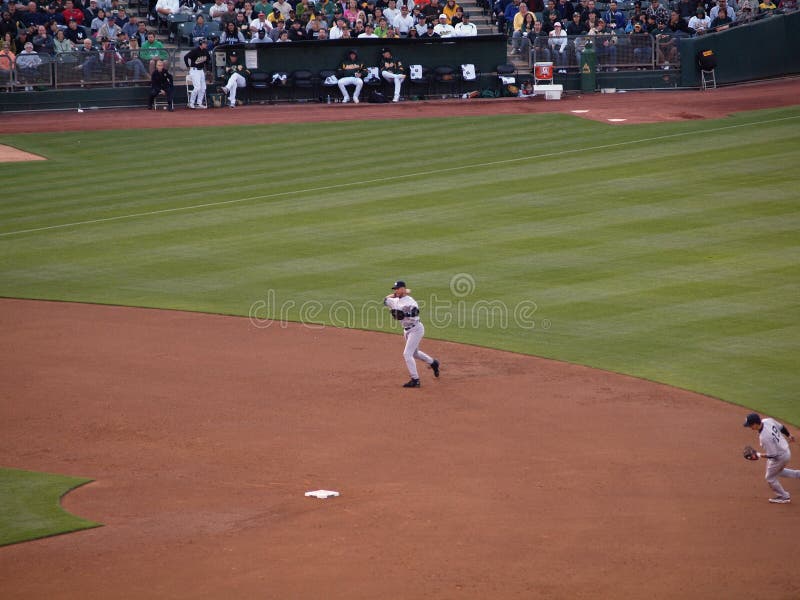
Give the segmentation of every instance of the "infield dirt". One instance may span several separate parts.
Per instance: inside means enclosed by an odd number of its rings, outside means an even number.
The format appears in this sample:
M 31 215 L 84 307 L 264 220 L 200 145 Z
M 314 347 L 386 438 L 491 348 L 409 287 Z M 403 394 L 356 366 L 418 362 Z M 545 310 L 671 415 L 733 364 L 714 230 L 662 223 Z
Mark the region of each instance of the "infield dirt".
M 92 477 L 96 481 L 64 497 L 69 511 L 105 523 L 104 527 L 0 549 L 3 598 L 727 598 L 798 598 L 800 587 L 791 567 L 800 563 L 800 514 L 794 505 L 771 506 L 760 463 L 744 462 L 739 451 L 754 435 L 741 426 L 746 410 L 700 395 L 620 375 L 527 356 L 428 340 L 422 347 L 443 361 L 440 380 L 423 370 L 423 388 L 406 390 L 401 336 L 295 325 L 256 328 L 248 319 L 164 311 L 2 299 L 0 317 L 5 342 L 0 351 L 0 449 L 6 466 Z M 303 492 L 321 488 L 341 491 L 341 497 L 329 500 L 306 499 Z M 767 539 L 774 560 L 752 560 Z

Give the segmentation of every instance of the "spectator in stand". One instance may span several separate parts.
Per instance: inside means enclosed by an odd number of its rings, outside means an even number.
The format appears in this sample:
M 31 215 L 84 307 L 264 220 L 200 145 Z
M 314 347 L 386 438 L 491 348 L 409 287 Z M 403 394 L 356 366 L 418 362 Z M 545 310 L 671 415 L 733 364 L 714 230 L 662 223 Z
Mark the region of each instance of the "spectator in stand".
M 313 8 L 311 4 L 309 4 L 309 0 L 299 0 L 295 6 L 295 11 L 298 18 L 303 18 L 304 15 L 311 15 L 313 12 Z
M 421 40 L 422 39 L 440 38 L 437 33 L 436 35 L 433 23 L 427 23 L 425 33 L 419 36 Z
M 129 79 L 145 81 L 148 79 L 148 70 L 138 57 L 138 44 L 133 40 L 123 31 L 120 34 L 116 46 L 118 52 L 122 58 Z
M 266 14 L 263 11 L 258 13 L 257 18 L 251 21 L 250 28 L 252 35 L 255 35 L 258 31 L 262 30 L 266 30 L 267 33 L 272 30 L 273 26 L 267 18 Z
M 533 25 L 533 29 L 528 35 L 529 43 L 533 51 L 533 62 L 550 62 L 552 59 L 549 42 L 549 38 L 548 33 L 542 30 L 542 21 L 536 21 Z
M 462 22 L 464 12 L 462 6 L 457 6 L 454 16 L 450 20 L 450 24 L 455 28 L 458 24 Z
M 417 40 L 420 38 L 418 31 L 416 27 L 412 27 L 409 31 L 407 38 Z
M 343 18 L 336 19 L 335 25 L 331 28 L 330 33 L 330 39 L 333 40 L 340 39 L 345 28 L 345 22 Z
M 529 34 L 534 30 L 534 26 L 537 21 L 534 14 L 528 10 L 525 14 L 520 29 L 521 37 L 519 47 L 522 54 L 527 55 L 530 50 L 530 43 Z M 517 16 L 519 16 L 524 12 L 521 10 Z M 515 30 L 514 35 L 518 34 Z M 514 40 L 512 39 L 512 45 Z
M 798 10 L 798 0 L 780 0 L 779 5 L 780 9 L 786 12 L 794 11 Z
M 54 22 L 59 26 L 65 26 L 65 22 L 63 16 L 61 12 L 57 12 L 59 5 L 52 3 L 45 6 L 45 11 L 46 25 L 50 26 L 49 25 Z
M 140 21 L 138 25 L 138 29 L 135 35 L 131 36 L 131 40 L 136 39 L 137 42 L 140 48 L 146 43 L 148 38 L 149 32 L 144 21 Z
M 6 10 L 2 12 L 2 17 L 0 20 L 0 36 L 5 36 L 5 34 L 10 34 L 12 38 L 16 37 L 18 30 L 17 24 L 15 20 L 11 17 L 11 12 Z
M 209 8 L 209 16 L 212 20 L 220 22 L 222 16 L 228 12 L 227 4 L 222 1 L 224 0 L 214 0 L 214 4 Z
M 735 11 L 727 2 L 727 0 L 717 0 L 717 5 L 711 8 L 709 12 L 709 16 L 712 21 L 716 18 L 720 10 L 725 9 L 727 16 L 730 20 L 730 24 L 736 22 L 736 16 Z
M 648 16 L 653 16 L 655 20 L 656 24 L 663 21 L 664 23 L 668 22 L 669 18 L 669 13 L 667 9 L 659 3 L 659 0 L 651 0 L 651 4 L 644 13 Z
M 220 22 L 220 27 L 224 30 L 228 23 L 235 23 L 236 17 L 237 12 L 235 8 L 235 3 L 230 0 L 226 3 L 227 11 L 221 15 L 219 22 Z
M 554 23 L 554 30 L 549 33 L 549 44 L 553 61 L 558 69 L 558 73 L 566 73 L 566 68 L 568 60 L 567 54 L 568 38 L 559 20 Z
M 749 0 L 745 0 L 742 4 L 738 18 L 737 23 L 740 24 L 750 22 L 754 17 L 751 4 Z
M 617 2 L 612 0 L 609 4 L 609 8 L 603 16 L 608 28 L 617 33 L 623 31 L 626 25 L 626 21 L 624 13 L 618 9 Z
M 599 22 L 599 17 L 595 13 L 591 12 L 587 14 L 588 18 L 586 20 L 582 19 L 584 26 L 587 30 L 590 34 L 592 30 L 597 28 L 598 20 Z
M 44 12 L 39 11 L 36 2 L 29 2 L 27 5 L 27 10 L 21 15 L 20 19 L 26 27 L 38 27 L 38 25 L 45 25 L 47 22 L 47 18 Z
M 361 34 L 365 32 L 364 23 L 362 19 L 358 19 L 353 27 L 350 31 L 350 36 L 353 38 L 357 38 Z
M 5 86 L 9 86 L 13 80 L 13 74 L 16 63 L 16 55 L 9 47 L 7 42 L 4 41 L 0 43 L 0 85 Z
M 602 19 L 598 19 L 593 40 L 598 63 L 598 66 L 602 64 L 611 72 L 615 72 L 618 70 L 616 66 L 617 60 L 617 50 L 616 46 L 618 38 L 613 33 L 606 29 L 606 22 Z
M 53 51 L 55 55 L 60 56 L 63 62 L 72 62 L 70 61 L 63 61 L 64 56 L 62 55 L 70 54 L 74 51 L 75 47 L 72 41 L 66 38 L 64 30 L 59 30 L 56 35 L 53 41 Z
M 303 41 L 308 39 L 305 28 L 303 28 L 300 20 L 296 19 L 292 22 L 288 32 L 288 37 L 290 41 Z
M 317 3 L 321 15 L 324 19 L 327 25 L 330 26 L 334 21 L 334 14 L 336 9 L 338 5 L 334 0 L 323 0 Z
M 277 21 L 269 35 L 272 38 L 273 42 L 277 42 L 281 38 L 282 34 L 287 33 L 287 41 L 288 39 L 288 32 L 285 26 L 285 21 L 281 19 L 282 20 Z
M 583 22 L 589 22 L 589 15 L 594 14 L 595 16 L 595 23 L 602 18 L 600 11 L 596 7 L 595 0 L 587 0 L 586 4 L 586 8 L 581 12 L 581 18 Z
M 85 25 L 91 26 L 92 21 L 96 18 L 100 9 L 98 5 L 96 0 L 90 0 L 88 4 L 84 4 L 82 11 L 83 11 L 84 17 L 82 25 L 87 26 Z
M 244 44 L 245 40 L 243 36 L 236 26 L 235 22 L 228 22 L 222 34 L 220 40 L 220 44 Z
M 102 9 L 98 9 L 97 15 L 91 22 L 90 29 L 93 37 L 97 37 L 98 32 L 107 22 L 106 12 Z
M 26 42 L 21 53 L 16 58 L 16 63 L 18 76 L 21 83 L 35 82 L 40 77 L 40 68 L 43 63 L 41 57 L 34 51 L 32 42 Z M 25 85 L 25 91 L 33 91 L 32 85 Z
M 117 12 L 116 17 L 116 23 L 123 31 L 130 20 L 124 7 L 120 7 Z
M 558 0 L 556 5 L 556 9 L 559 14 L 559 19 L 562 23 L 562 24 L 571 22 L 572 16 L 575 11 L 573 6 L 571 0 Z
M 210 35 L 210 30 L 205 20 L 206 19 L 201 13 L 197 18 L 191 32 L 191 37 L 193 45 L 197 46 L 201 39 L 207 42 Z
M 549 19 L 549 15 L 552 11 L 558 13 L 557 8 L 556 10 L 555 0 L 548 0 L 547 5 L 542 12 L 542 20 L 545 21 Z M 560 13 L 558 18 L 560 19 Z
M 349 0 L 346 8 L 344 9 L 343 14 L 344 19 L 348 22 L 351 28 L 355 26 L 355 24 L 360 17 L 360 11 L 357 5 L 356 0 Z
M 771 15 L 777 8 L 776 4 L 771 0 L 764 0 L 758 5 L 760 12 L 765 12 Z
M 236 15 L 235 25 L 239 31 L 242 35 L 246 42 L 250 39 L 251 35 L 250 30 L 250 24 L 246 17 L 244 13 L 238 12 Z
M 452 22 L 453 17 L 456 15 L 456 10 L 458 6 L 454 0 L 447 0 L 447 1 L 442 9 L 442 14 L 445 14 L 447 18 L 447 23 L 454 26 Z
M 574 10 L 571 21 L 567 23 L 566 31 L 568 36 L 578 36 L 582 35 L 588 31 L 581 19 L 580 13 Z
M 139 24 L 139 20 L 138 16 L 134 14 L 135 15 L 131 15 L 128 21 L 122 28 L 123 32 L 125 32 L 129 38 L 133 38 L 136 34 L 138 30 Z
M 400 15 L 395 18 L 391 25 L 402 35 L 408 35 L 408 31 L 414 26 L 414 18 L 409 13 L 408 7 L 404 5 L 400 10 Z
M 14 38 L 11 33 L 5 33 L 0 41 L 0 45 L 4 44 L 8 50 L 16 55 L 16 42 Z
M 633 25 L 633 29 L 628 35 L 629 46 L 632 48 L 633 60 L 637 66 L 637 70 L 642 70 L 651 65 L 652 57 L 652 36 L 646 32 L 642 23 L 638 22 Z
M 105 37 L 111 40 L 116 40 L 119 34 L 122 30 L 116 23 L 116 19 L 114 15 L 108 15 L 106 22 L 97 32 L 97 37 L 101 39 Z
M 662 69 L 669 70 L 672 64 L 677 62 L 677 40 L 667 27 L 667 23 L 658 21 L 656 30 L 652 34 L 655 39 L 656 55 L 656 59 L 657 63 L 662 65 Z
M 84 19 L 84 15 L 83 11 L 79 9 L 74 6 L 73 0 L 65 0 L 65 7 L 62 13 L 62 16 L 67 24 L 70 19 L 74 19 L 78 25 L 82 25 Z
M 377 25 L 374 32 L 380 38 L 385 38 L 387 34 L 388 24 L 387 20 L 385 16 L 381 16 L 378 21 Z M 416 29 L 412 27 L 409 32 Z
M 38 25 L 36 32 L 30 40 L 34 47 L 34 51 L 39 54 L 53 54 L 53 45 L 52 40 L 48 34 L 45 25 Z
M 111 79 L 112 71 L 115 64 L 125 64 L 122 57 L 111 44 L 109 38 L 101 38 L 100 43 L 100 48 L 87 60 L 83 63 L 83 77 L 86 82 L 98 76 L 103 79 Z
M 688 23 L 688 22 L 696 13 L 697 5 L 698 3 L 694 0 L 679 0 L 676 9 L 683 20 Z
M 690 37 L 695 34 L 695 31 L 689 27 L 687 22 L 683 20 L 677 10 L 673 10 L 670 15 L 670 19 L 667 25 L 667 29 L 675 36 L 678 38 L 683 37 Z M 678 43 L 676 40 L 676 47 Z
M 148 109 L 155 110 L 155 98 L 161 96 L 165 96 L 168 103 L 168 109 L 171 113 L 174 109 L 174 82 L 173 77 L 167 68 L 166 63 L 162 60 L 158 60 L 151 76 L 151 85 Z
M 401 14 L 400 10 L 396 5 L 396 0 L 388 0 L 388 6 L 384 9 L 383 13 L 386 18 L 388 23 L 393 23 L 396 17 Z
M 261 29 L 256 32 L 256 34 L 251 38 L 250 43 L 254 44 L 269 43 L 274 43 L 271 37 L 266 29 Z
M 155 38 L 155 33 L 151 32 L 148 32 L 146 41 L 141 46 L 139 56 L 143 61 L 147 61 L 149 65 L 149 71 L 151 72 L 155 70 L 157 61 L 161 60 L 165 62 L 168 57 L 168 54 L 164 48 L 163 43 Z
M 522 51 L 522 41 L 532 29 L 532 22 L 530 30 L 526 26 L 526 19 L 528 19 L 527 15 L 531 14 L 528 9 L 527 4 L 523 3 L 519 3 L 517 12 L 514 16 L 512 23 L 512 54 L 520 54 Z
M 556 22 L 560 22 L 558 19 L 558 12 L 553 12 L 549 14 L 547 21 L 543 21 L 542 26 L 542 30 L 549 35 L 550 32 L 554 30 L 554 26 Z
M 30 37 L 26 28 L 19 28 L 17 37 L 15 40 L 15 46 L 18 51 L 18 54 L 21 54 L 21 50 L 24 50 L 25 45 L 30 42 Z
M 456 37 L 473 37 L 478 35 L 477 27 L 471 21 L 469 12 L 464 12 L 461 22 L 455 25 L 454 29 Z
M 418 36 L 424 36 L 427 32 L 428 27 L 428 23 L 426 19 L 419 6 L 415 7 L 412 15 L 414 20 L 414 27 L 417 31 Z
M 434 31 L 442 38 L 450 37 L 454 37 L 455 33 L 454 28 L 447 23 L 447 17 L 443 13 L 439 15 L 439 20 L 438 24 L 434 27 Z
M 353 102 L 358 104 L 360 95 L 363 85 L 363 77 L 365 70 L 364 64 L 360 62 L 358 55 L 355 49 L 348 50 L 347 56 L 338 69 L 339 78 L 337 84 L 342 94 L 344 104 L 350 102 L 350 94 L 348 93 L 347 86 L 354 86 Z
M 717 17 L 711 20 L 710 29 L 717 31 L 722 31 L 729 28 L 733 22 L 731 18 L 728 16 L 726 8 L 721 8 L 717 13 Z
M 511 0 L 513 1 L 506 6 L 504 12 L 498 16 L 498 32 L 502 34 L 510 34 L 513 30 L 513 24 L 516 16 L 520 9 L 520 0 Z
M 442 8 L 438 0 L 431 0 L 428 4 L 420 8 L 423 14 L 424 14 L 427 20 L 434 23 L 438 22 L 438 16 L 441 14 Z
M 365 31 L 357 36 L 358 38 L 365 39 L 376 39 L 379 37 L 374 32 L 374 26 L 370 23 L 365 24 Z
M 710 27 L 711 22 L 710 18 L 706 16 L 705 11 L 702 7 L 698 7 L 697 10 L 696 15 L 691 18 L 688 24 L 689 28 L 695 31 L 699 35 L 705 34 Z

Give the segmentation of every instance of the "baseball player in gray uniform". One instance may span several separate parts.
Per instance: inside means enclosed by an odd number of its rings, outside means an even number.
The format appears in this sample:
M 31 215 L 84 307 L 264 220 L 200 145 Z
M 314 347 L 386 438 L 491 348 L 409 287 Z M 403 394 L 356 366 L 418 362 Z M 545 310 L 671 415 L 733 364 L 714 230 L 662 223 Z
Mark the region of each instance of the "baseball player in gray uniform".
M 772 418 L 762 418 L 756 413 L 752 413 L 747 416 L 744 426 L 759 432 L 759 441 L 765 453 L 757 453 L 757 457 L 767 459 L 765 479 L 776 495 L 768 502 L 779 504 L 785 504 L 790 502 L 790 494 L 783 488 L 778 479 L 780 477 L 800 479 L 800 470 L 789 469 L 785 468 L 791 458 L 789 443 L 795 441 L 794 436 L 790 434 L 786 427 Z
M 419 308 L 417 303 L 409 294 L 411 290 L 407 289 L 405 281 L 399 280 L 392 285 L 393 293 L 385 297 L 384 303 L 390 310 L 393 317 L 401 322 L 404 330 L 405 346 L 403 354 L 411 379 L 402 387 L 411 388 L 421 387 L 415 359 L 420 360 L 431 366 L 435 377 L 439 378 L 439 361 L 419 350 L 419 346 L 425 332 L 424 327 L 419 318 Z

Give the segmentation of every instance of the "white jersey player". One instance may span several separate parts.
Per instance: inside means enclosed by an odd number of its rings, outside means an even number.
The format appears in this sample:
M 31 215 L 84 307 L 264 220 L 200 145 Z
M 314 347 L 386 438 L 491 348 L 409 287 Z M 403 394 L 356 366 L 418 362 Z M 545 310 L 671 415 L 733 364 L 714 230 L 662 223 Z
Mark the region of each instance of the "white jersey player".
M 785 426 L 771 418 L 762 418 L 756 413 L 752 413 L 747 416 L 744 426 L 759 432 L 759 442 L 764 451 L 757 456 L 767 458 L 765 479 L 776 495 L 768 500 L 773 503 L 784 504 L 790 502 L 790 494 L 783 488 L 778 479 L 780 477 L 800 479 L 800 470 L 789 469 L 785 468 L 791 458 L 791 451 L 788 442 L 794 442 L 795 438 L 789 432 Z
M 405 346 L 403 354 L 411 379 L 403 387 L 412 388 L 421 386 L 415 359 L 420 360 L 428 364 L 434 372 L 435 377 L 439 377 L 439 361 L 419 350 L 419 346 L 424 334 L 424 327 L 419 318 L 419 307 L 415 300 L 411 297 L 404 281 L 400 280 L 395 282 L 392 287 L 393 293 L 385 297 L 384 304 L 391 310 L 393 317 L 400 321 L 404 330 Z

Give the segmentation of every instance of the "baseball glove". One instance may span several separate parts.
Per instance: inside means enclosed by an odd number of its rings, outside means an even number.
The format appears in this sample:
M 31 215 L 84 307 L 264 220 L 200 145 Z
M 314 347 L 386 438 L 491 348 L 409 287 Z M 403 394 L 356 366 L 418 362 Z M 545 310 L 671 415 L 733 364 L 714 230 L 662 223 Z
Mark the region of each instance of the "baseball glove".
M 758 452 L 752 447 L 748 445 L 744 447 L 743 454 L 744 458 L 748 460 L 752 460 L 754 461 L 759 459 Z
M 403 320 L 405 318 L 405 314 L 403 310 L 395 309 L 390 310 L 392 317 L 399 321 Z

